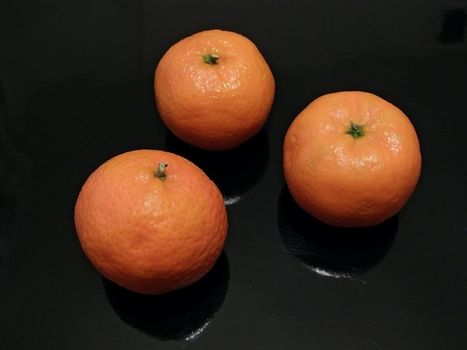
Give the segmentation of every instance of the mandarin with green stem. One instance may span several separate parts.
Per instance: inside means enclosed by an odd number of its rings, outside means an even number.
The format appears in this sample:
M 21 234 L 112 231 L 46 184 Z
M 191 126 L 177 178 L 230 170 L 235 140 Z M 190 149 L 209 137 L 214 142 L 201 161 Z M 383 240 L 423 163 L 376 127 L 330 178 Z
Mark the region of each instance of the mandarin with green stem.
M 160 60 L 155 71 L 154 82 L 156 105 L 163 122 L 177 137 L 189 144 L 208 150 L 228 150 L 240 145 L 259 132 L 267 120 L 274 99 L 275 83 L 271 70 L 258 49 L 248 38 L 234 32 L 218 30 L 207 30 L 182 39 L 171 47 Z
M 328 94 L 318 98 L 306 107 L 295 119 L 287 131 L 283 147 L 283 169 L 287 185 L 294 199 L 301 208 L 325 223 L 336 226 L 347 227 L 374 226 L 391 217 L 401 210 L 414 191 L 420 175 L 421 167 L 421 156 L 419 142 L 415 129 L 406 115 L 397 107 L 374 94 L 357 91 L 348 91 Z

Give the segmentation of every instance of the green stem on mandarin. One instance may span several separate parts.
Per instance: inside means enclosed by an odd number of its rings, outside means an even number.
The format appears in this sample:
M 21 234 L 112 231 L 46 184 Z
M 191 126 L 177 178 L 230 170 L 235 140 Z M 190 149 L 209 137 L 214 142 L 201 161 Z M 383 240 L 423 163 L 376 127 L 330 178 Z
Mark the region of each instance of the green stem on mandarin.
M 357 139 L 365 135 L 363 125 L 357 124 L 353 122 L 352 121 L 350 126 L 345 133 L 350 135 L 355 139 Z
M 154 174 L 156 177 L 162 180 L 164 180 L 165 179 L 167 175 L 166 173 L 166 169 L 168 166 L 168 164 L 166 163 L 161 163 L 163 162 L 159 163 L 158 167 L 155 173 Z
M 203 62 L 208 64 L 211 65 L 217 64 L 217 59 L 218 61 L 219 57 L 217 54 L 212 54 L 208 53 L 203 56 Z

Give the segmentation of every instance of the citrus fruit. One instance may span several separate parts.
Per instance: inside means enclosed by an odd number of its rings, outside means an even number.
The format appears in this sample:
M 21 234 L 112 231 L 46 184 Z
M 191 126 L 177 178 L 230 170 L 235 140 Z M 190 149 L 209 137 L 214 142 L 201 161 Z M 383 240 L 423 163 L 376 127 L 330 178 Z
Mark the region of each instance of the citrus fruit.
M 82 248 L 91 262 L 102 275 L 119 285 L 133 291 L 145 294 L 161 294 L 187 286 L 197 281 L 211 269 L 222 251 L 226 237 L 227 225 L 227 217 L 221 194 L 214 183 L 206 176 L 204 172 L 188 160 L 172 153 L 154 150 L 137 150 L 121 154 L 107 161 L 91 174 L 80 191 L 75 208 L 75 225 Z
M 319 97 L 306 107 L 295 119 L 287 131 L 283 147 L 283 167 L 285 179 L 292 196 L 300 207 L 318 219 L 330 225 L 345 227 L 371 226 L 380 223 L 394 215 L 403 207 L 413 192 L 419 179 L 421 167 L 421 157 L 419 144 L 415 129 L 405 114 L 398 108 L 374 94 L 356 91 L 332 93 Z
M 209 150 L 226 150 L 236 147 L 257 133 L 263 126 L 269 114 L 274 97 L 275 83 L 271 70 L 256 46 L 247 38 L 234 32 L 214 30 L 200 32 L 179 41 L 168 50 L 161 59 L 155 71 L 154 84 L 157 109 L 165 125 L 179 138 L 192 145 Z

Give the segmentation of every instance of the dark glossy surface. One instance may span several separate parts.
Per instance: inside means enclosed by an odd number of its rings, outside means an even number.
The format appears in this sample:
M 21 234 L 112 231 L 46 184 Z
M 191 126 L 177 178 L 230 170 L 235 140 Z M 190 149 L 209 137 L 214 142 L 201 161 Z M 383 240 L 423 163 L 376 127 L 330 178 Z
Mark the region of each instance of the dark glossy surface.
M 466 1 L 323 1 L 271 2 L 261 1 L 148 1 L 105 0 L 99 1 L 1 0 L 0 13 L 0 349 L 325 349 L 467 349 L 467 76 Z M 195 161 L 216 181 L 228 199 L 229 235 L 224 254 L 214 270 L 203 280 L 188 289 L 164 297 L 145 297 L 125 291 L 100 277 L 82 254 L 74 229 L 73 206 L 81 185 L 94 168 L 117 153 L 140 148 L 160 148 L 175 151 Z M 311 100 L 327 92 L 354 89 L 371 91 L 396 104 L 410 117 L 419 135 L 423 156 L 422 178 L 413 197 L 398 216 L 371 230 L 343 231 L 330 228 L 303 214 L 292 201 L 283 181 L 281 166 L 283 136 L 292 120 Z M 178 141 L 166 131 L 155 110 L 151 76 L 158 60 L 172 43 L 191 33 L 216 26 L 248 35 L 258 46 L 274 71 L 277 87 L 274 105 L 265 129 L 245 146 L 221 155 L 197 150 Z

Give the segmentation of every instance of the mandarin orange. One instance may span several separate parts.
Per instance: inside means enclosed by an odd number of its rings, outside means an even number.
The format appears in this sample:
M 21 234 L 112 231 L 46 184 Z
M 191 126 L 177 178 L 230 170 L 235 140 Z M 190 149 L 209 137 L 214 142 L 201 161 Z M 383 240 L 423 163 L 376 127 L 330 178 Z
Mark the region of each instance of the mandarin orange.
M 256 46 L 247 38 L 234 32 L 215 30 L 207 30 L 185 38 L 170 47 L 158 64 L 155 73 L 154 82 L 156 105 L 163 122 L 177 137 L 190 144 L 208 150 L 226 150 L 236 147 L 257 133 L 266 122 L 274 97 L 275 83 L 271 70 Z
M 421 154 L 416 131 L 407 116 L 396 106 L 371 93 L 354 91 L 327 94 L 316 99 L 303 110 L 292 123 L 285 137 L 283 167 L 286 182 L 293 197 L 299 206 L 307 212 L 327 224 L 344 227 L 372 226 L 378 224 L 396 214 L 404 206 L 416 187 L 421 172 Z
M 202 170 L 186 159 L 169 152 L 151 150 L 137 150 L 121 154 L 107 161 L 91 174 L 80 191 L 75 208 L 75 222 L 79 240 L 86 255 L 99 272 L 110 280 L 132 291 L 147 294 L 161 294 L 190 285 L 205 275 L 213 266 L 223 249 L 227 230 L 227 217 L 222 196 L 216 186 L 205 174 Z

